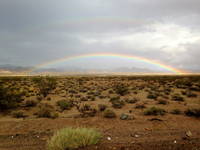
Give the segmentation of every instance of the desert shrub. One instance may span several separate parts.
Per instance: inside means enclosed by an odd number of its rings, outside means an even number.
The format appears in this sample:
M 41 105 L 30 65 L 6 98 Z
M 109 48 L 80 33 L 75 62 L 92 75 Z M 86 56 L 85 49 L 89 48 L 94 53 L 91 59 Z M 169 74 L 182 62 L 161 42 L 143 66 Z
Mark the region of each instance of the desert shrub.
M 181 91 L 182 96 L 183 95 L 186 95 L 187 91 L 185 90 L 183 91 Z
M 155 107 L 150 107 L 152 108 L 149 108 L 144 111 L 144 115 L 165 115 L 166 111 L 164 109 Z
M 177 109 L 173 109 L 171 112 L 171 114 L 181 114 L 182 113 L 181 110 Z
M 57 104 L 63 112 L 63 110 L 68 110 L 72 108 L 73 106 L 73 102 L 68 100 L 69 101 L 65 100 L 59 100 L 61 101 L 57 101 Z
M 120 100 L 120 97 L 112 97 L 110 100 L 111 104 L 112 102 L 112 107 L 117 108 L 122 108 L 125 104 L 123 100 Z
M 100 140 L 102 136 L 100 135 L 102 134 L 94 129 L 84 128 L 65 128 L 56 132 L 50 140 L 49 140 L 47 145 L 48 149 L 49 150 L 72 150 L 80 148 L 83 148 L 88 146 L 97 144 Z
M 111 88 L 108 92 L 109 94 L 113 94 L 114 92 Z
M 35 100 L 26 100 L 25 103 L 25 107 L 33 107 L 37 105 L 37 101 Z
M 16 112 L 12 112 L 12 116 L 15 118 L 22 118 L 26 117 L 23 111 L 14 111 Z
M 51 101 L 51 97 L 47 97 L 47 100 L 50 101 Z
M 194 93 L 189 90 L 187 91 L 186 92 L 186 96 L 189 97 L 197 97 L 197 94 Z
M 109 101 L 112 103 L 114 101 L 119 101 L 120 99 L 120 97 L 118 96 L 114 97 L 111 97 Z
M 123 84 L 117 84 L 113 87 L 115 92 L 120 95 L 123 96 L 127 94 L 128 94 L 128 90 L 127 86 L 126 86 Z
M 168 104 L 168 101 L 164 99 L 159 99 L 158 101 L 158 105 L 159 104 L 165 105 Z
M 38 87 L 40 94 L 44 96 L 45 98 L 50 92 L 51 91 L 56 88 L 56 83 L 57 85 L 56 79 L 52 77 L 36 77 L 32 79 L 34 83 L 36 83 Z
M 172 95 L 172 99 L 175 101 L 184 101 L 184 99 L 180 94 L 176 93 L 177 94 Z
M 158 95 L 157 93 L 149 93 L 147 96 L 147 98 L 152 99 L 157 99 Z
M 200 85 L 199 87 L 196 85 L 194 85 L 189 88 L 189 89 L 193 91 L 200 91 Z
M 58 113 L 56 113 L 52 105 L 51 105 L 44 103 L 40 105 L 39 108 L 38 112 L 37 112 L 34 114 L 38 116 L 36 117 L 43 118 L 52 118 L 53 119 L 58 117 Z
M 107 105 L 103 104 L 99 104 L 98 107 L 99 111 L 104 111 L 107 107 Z
M 88 101 L 87 97 L 81 97 L 81 99 L 79 100 L 84 101 Z
M 139 101 L 139 99 L 137 98 L 129 98 L 125 99 L 126 102 L 132 104 L 133 104 Z
M 78 111 L 81 112 L 81 116 L 84 117 L 94 117 L 97 111 L 96 109 L 91 107 L 91 105 L 87 104 L 83 104 L 83 105 L 78 107 Z
M 145 104 L 138 104 L 140 103 L 136 104 L 135 108 L 138 109 L 142 109 L 146 108 Z
M 103 114 L 104 117 L 107 118 L 115 118 L 116 116 L 115 112 L 114 111 L 110 109 L 106 109 Z
M 190 108 L 186 110 L 185 113 L 187 116 L 200 117 L 200 108 Z
M 124 101 L 120 100 L 116 100 L 118 101 L 112 101 L 112 107 L 114 108 L 118 108 L 118 109 L 122 108 L 125 104 Z
M 43 97 L 38 95 L 37 97 L 36 97 L 38 101 L 40 101 L 44 98 Z
M 0 110 L 5 110 L 17 107 L 19 104 L 19 103 L 23 101 L 23 97 L 25 94 L 24 92 L 17 88 L 13 88 L 5 87 L 2 85 L 0 85 Z

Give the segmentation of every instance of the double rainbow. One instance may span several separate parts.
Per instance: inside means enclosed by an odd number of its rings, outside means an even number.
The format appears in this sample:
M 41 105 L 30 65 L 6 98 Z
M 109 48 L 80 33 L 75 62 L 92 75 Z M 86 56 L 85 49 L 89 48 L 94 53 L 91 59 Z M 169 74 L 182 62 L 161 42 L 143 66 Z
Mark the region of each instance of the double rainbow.
M 132 55 L 117 54 L 111 53 L 97 53 L 95 54 L 87 54 L 72 56 L 66 56 L 66 57 L 54 60 L 44 63 L 40 64 L 35 66 L 27 72 L 29 74 L 41 68 L 46 67 L 50 65 L 56 64 L 59 63 L 68 61 L 73 60 L 84 58 L 102 57 L 106 57 L 119 58 L 125 58 L 131 60 L 135 60 L 146 63 L 154 65 L 173 73 L 178 74 L 182 74 L 187 73 L 183 71 L 170 66 L 164 64 L 153 60 L 142 57 L 140 57 Z

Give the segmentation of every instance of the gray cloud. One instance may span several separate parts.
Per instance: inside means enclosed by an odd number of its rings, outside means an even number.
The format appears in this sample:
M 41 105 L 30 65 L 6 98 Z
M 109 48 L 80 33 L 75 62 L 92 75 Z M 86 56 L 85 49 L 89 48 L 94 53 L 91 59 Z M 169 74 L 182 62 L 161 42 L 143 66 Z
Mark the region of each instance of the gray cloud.
M 166 64 L 174 66 L 178 68 L 193 69 L 197 69 L 200 64 L 199 59 L 199 52 L 200 28 L 199 24 L 200 12 L 200 1 L 196 0 L 170 0 L 166 1 L 154 0 L 95 0 L 91 1 L 87 0 L 61 0 L 57 1 L 53 0 L 20 0 L 16 1 L 10 0 L 0 0 L 0 64 L 13 64 L 29 66 L 38 64 L 65 56 L 77 55 L 81 54 L 106 52 L 136 55 L 162 62 Z

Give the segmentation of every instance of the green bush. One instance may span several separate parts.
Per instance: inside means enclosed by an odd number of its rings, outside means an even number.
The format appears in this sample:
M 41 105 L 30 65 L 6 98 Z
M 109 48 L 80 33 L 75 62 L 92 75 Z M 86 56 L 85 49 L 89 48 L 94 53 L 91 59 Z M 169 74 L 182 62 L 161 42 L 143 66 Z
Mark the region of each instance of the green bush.
M 71 101 L 63 100 L 59 100 L 61 101 L 57 101 L 57 104 L 63 112 L 63 110 L 68 110 L 72 108 L 73 106 L 73 102 Z
M 150 107 L 152 108 L 149 108 L 144 111 L 144 115 L 165 115 L 166 111 L 164 109 L 155 107 Z
M 103 114 L 104 117 L 107 118 L 115 118 L 116 116 L 115 112 L 114 111 L 110 109 L 106 109 Z
M 47 145 L 48 149 L 49 150 L 72 150 L 80 148 L 83 148 L 88 146 L 97 144 L 100 140 L 102 136 L 100 135 L 102 134 L 94 129 L 82 128 L 65 128 L 56 132 L 50 140 L 49 140 Z

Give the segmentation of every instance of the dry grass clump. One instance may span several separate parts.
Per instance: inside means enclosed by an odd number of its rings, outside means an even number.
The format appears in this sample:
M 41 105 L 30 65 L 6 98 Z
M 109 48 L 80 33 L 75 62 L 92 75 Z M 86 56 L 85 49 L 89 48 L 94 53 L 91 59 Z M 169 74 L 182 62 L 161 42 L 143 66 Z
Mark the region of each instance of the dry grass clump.
M 84 148 L 84 147 L 97 144 L 100 140 L 102 136 L 100 135 L 102 134 L 94 129 L 84 128 L 65 128 L 56 132 L 50 140 L 49 140 L 47 145 L 48 149 L 49 150 L 72 150 L 80 148 Z

